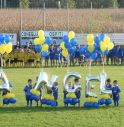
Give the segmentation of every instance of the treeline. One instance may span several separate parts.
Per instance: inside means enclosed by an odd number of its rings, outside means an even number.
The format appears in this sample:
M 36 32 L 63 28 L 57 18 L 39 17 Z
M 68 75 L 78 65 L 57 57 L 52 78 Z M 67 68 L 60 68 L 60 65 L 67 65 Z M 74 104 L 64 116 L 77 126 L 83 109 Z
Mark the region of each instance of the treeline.
M 90 7 L 97 8 L 112 8 L 116 7 L 120 8 L 124 7 L 124 0 L 10 0 L 12 1 L 8 0 L 1 0 L 0 3 L 0 7 L 2 4 L 2 8 L 16 8 L 14 7 L 18 8 L 20 6 L 24 8 L 42 8 L 43 6 L 44 1 L 47 8 L 67 8 L 67 6 L 70 8 L 92 8 Z
M 68 1 L 69 7 L 84 8 L 91 8 L 91 6 L 94 8 L 106 8 L 119 7 L 119 8 L 124 7 L 124 0 L 65 0 Z M 63 1 L 64 4 L 66 2 L 63 0 L 61 1 L 61 4 L 62 2 Z M 60 0 L 59 0 L 58 0 L 59 2 Z
M 29 2 L 31 7 L 36 7 L 40 5 L 41 6 L 43 6 L 43 2 L 45 1 L 46 5 L 46 7 L 53 7 L 51 8 L 57 7 L 66 8 L 68 4 L 68 7 L 73 8 L 92 8 L 90 7 L 97 8 L 105 8 L 120 7 L 118 8 L 124 7 L 124 0 L 22 0 L 24 3 L 28 3 L 29 5 Z

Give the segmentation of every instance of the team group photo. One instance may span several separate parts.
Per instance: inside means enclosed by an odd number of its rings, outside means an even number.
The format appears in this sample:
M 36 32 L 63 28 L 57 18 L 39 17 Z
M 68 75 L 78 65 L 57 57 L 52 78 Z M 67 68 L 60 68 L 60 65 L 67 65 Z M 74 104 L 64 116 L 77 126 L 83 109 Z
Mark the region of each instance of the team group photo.
M 124 115 L 123 111 L 124 107 L 124 80 L 123 82 L 124 73 L 124 0 L 11 0 L 0 0 L 0 67 L 0 127 L 52 127 L 50 126 L 59 127 L 113 127 L 123 127 L 124 121 L 123 119 Z

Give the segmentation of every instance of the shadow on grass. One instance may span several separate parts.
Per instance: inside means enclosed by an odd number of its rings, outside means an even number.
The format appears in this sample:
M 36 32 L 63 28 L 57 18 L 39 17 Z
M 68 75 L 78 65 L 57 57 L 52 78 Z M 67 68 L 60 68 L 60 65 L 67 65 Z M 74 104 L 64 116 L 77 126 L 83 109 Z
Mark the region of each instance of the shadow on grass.
M 61 111 L 59 112 L 72 111 L 85 111 L 83 112 L 90 110 L 88 111 L 95 110 L 101 110 L 101 109 L 105 110 L 109 110 L 115 108 L 112 106 L 107 106 L 109 107 L 103 106 L 102 106 L 98 108 L 94 109 L 96 108 L 87 108 L 79 107 L 81 108 L 77 107 L 44 107 L 46 106 L 42 107 L 38 106 L 40 107 L 0 107 L 0 113 L 21 113 L 36 112 L 54 112 Z

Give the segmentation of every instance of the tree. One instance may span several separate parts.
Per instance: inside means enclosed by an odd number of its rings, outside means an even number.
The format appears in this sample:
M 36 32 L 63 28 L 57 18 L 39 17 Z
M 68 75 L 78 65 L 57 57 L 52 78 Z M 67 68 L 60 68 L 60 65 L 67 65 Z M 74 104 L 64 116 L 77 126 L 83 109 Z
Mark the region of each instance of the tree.
M 20 0 L 20 6 L 23 8 L 29 8 L 30 1 L 28 0 Z
M 103 9 L 104 8 L 115 7 L 113 6 L 117 7 L 118 5 L 118 4 L 117 0 L 102 0 Z
M 120 8 L 124 7 L 124 0 L 118 0 L 118 3 Z
M 68 6 L 69 8 L 73 8 L 76 7 L 76 3 L 75 0 L 67 0 Z

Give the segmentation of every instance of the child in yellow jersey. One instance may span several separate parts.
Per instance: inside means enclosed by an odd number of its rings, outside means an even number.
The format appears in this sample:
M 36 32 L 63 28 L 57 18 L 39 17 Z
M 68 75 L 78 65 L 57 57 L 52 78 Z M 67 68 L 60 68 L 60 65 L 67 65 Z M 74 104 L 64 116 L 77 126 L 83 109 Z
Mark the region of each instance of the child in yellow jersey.
M 35 58 L 35 63 L 36 67 L 40 67 L 40 60 L 41 62 L 40 57 L 40 53 L 36 53 L 34 54 Z
M 10 65 L 8 66 L 13 67 L 14 61 L 14 56 L 13 52 L 9 54 Z
M 17 67 L 18 67 L 18 58 L 19 52 L 19 50 L 18 46 L 16 50 L 15 48 L 14 55 L 14 66 Z
M 34 54 L 35 54 L 33 50 L 32 49 L 29 53 L 29 57 L 28 64 L 29 62 L 29 67 L 33 67 L 31 66 L 34 65 L 34 58 L 35 60 Z
M 24 50 L 22 49 L 20 49 L 20 52 L 18 54 L 19 65 L 20 67 L 24 67 Z

